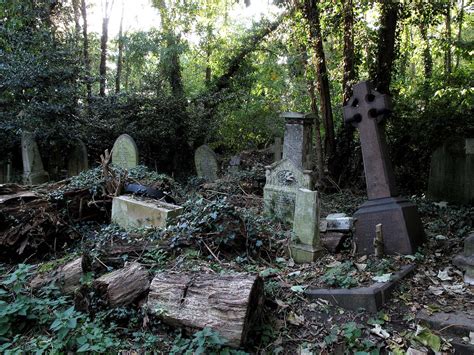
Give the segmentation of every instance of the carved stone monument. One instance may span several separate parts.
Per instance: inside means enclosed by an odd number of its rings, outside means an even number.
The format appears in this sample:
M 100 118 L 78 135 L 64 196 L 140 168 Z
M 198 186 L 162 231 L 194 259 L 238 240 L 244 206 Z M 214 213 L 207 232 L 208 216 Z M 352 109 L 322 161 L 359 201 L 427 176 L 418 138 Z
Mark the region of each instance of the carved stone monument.
M 138 149 L 136 144 L 132 137 L 127 134 L 121 134 L 117 139 L 114 144 L 112 151 L 112 163 L 116 166 L 120 167 L 124 169 L 132 169 L 138 165 L 139 159 Z
M 455 137 L 450 139 L 446 142 L 433 153 L 431 160 L 430 173 L 428 185 L 428 197 L 434 200 L 462 204 L 474 204 L 474 138 L 463 138 Z
M 218 179 L 218 166 L 217 157 L 214 151 L 207 145 L 203 145 L 198 147 L 195 153 L 195 166 L 198 177 L 204 178 L 208 181 L 212 182 Z
M 374 252 L 373 242 L 376 234 L 375 229 L 376 224 L 382 224 L 384 239 L 384 251 L 388 254 L 413 254 L 422 243 L 424 238 L 423 227 L 415 205 L 404 198 L 398 197 L 390 161 L 388 155 L 385 139 L 383 121 L 392 108 L 390 98 L 375 91 L 368 82 L 362 82 L 354 85 L 352 97 L 344 107 L 345 122 L 350 123 L 359 129 L 368 197 L 368 201 L 362 205 L 354 215 L 356 219 L 355 226 L 355 239 L 358 254 L 368 254 Z
M 47 182 L 49 179 L 49 175 L 44 169 L 38 146 L 36 142 L 32 133 L 28 132 L 23 132 L 21 139 L 22 152 L 23 168 L 23 184 L 39 184 Z
M 312 145 L 312 129 L 314 118 L 314 114 L 307 114 L 292 112 L 286 112 L 279 115 L 285 119 L 285 128 L 283 148 L 283 159 L 288 159 L 292 161 L 297 168 L 304 170 L 311 170 L 313 167 L 313 161 L 312 156 L 313 152 Z
M 320 214 L 320 202 L 318 192 L 305 189 L 298 189 L 296 196 L 293 230 L 298 242 L 290 244 L 290 250 L 291 256 L 296 263 L 307 263 L 315 261 L 317 257 L 321 256 L 323 254 L 323 250 L 319 234 Z
M 77 138 L 73 143 L 71 150 L 69 153 L 68 160 L 67 164 L 68 176 L 75 176 L 82 172 L 88 169 L 88 160 L 87 149 L 83 141 Z
M 264 207 L 265 213 L 285 222 L 292 223 L 294 214 L 296 194 L 299 188 L 311 190 L 314 184 L 313 181 L 311 147 L 312 135 L 311 137 L 312 116 L 299 113 L 290 112 L 279 115 L 286 119 L 283 149 L 283 159 L 277 161 L 271 165 L 266 167 L 266 184 L 264 188 Z

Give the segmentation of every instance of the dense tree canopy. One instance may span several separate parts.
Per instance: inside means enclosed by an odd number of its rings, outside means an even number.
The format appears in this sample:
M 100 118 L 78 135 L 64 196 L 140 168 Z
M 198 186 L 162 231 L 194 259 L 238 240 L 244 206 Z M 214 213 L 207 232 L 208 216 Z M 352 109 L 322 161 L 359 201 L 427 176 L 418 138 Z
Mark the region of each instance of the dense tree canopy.
M 393 2 L 362 0 L 311 0 L 275 1 L 273 14 L 252 22 L 232 17 L 251 2 L 224 0 L 154 0 L 149 3 L 160 13 L 156 26 L 148 30 L 127 31 L 124 25 L 117 35 L 108 33 L 109 16 L 123 16 L 120 1 L 102 1 L 102 33 L 91 32 L 89 12 L 100 3 L 87 0 L 55 1 L 13 1 L 1 2 L 0 51 L 0 132 L 2 157 L 17 154 L 20 131 L 34 131 L 46 155 L 52 155 L 60 142 L 67 143 L 72 137 L 81 137 L 92 150 L 93 161 L 104 148 L 110 148 L 115 137 L 124 131 L 134 136 L 143 152 L 144 162 L 163 171 L 181 173 L 185 171 L 194 148 L 205 141 L 224 152 L 268 145 L 274 137 L 282 134 L 282 124 L 277 113 L 284 111 L 315 112 L 315 148 L 320 179 L 326 176 L 340 185 L 359 180 L 361 164 L 357 142 L 353 129 L 343 126 L 342 105 L 349 97 L 351 85 L 360 80 L 371 79 L 380 91 L 393 94 L 396 112 L 388 122 L 388 135 L 392 156 L 403 184 L 409 182 L 413 190 L 423 186 L 430 154 L 447 136 L 472 134 L 472 85 L 473 17 L 471 0 L 430 2 L 414 1 Z M 415 184 L 409 176 L 421 177 Z

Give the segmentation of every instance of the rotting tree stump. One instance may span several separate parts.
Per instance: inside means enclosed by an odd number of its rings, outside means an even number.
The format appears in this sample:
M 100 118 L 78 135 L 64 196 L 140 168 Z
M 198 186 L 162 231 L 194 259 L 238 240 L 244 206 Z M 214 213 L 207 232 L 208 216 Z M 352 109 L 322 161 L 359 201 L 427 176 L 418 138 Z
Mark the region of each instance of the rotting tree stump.
M 244 273 L 224 275 L 206 274 L 158 273 L 152 281 L 147 303 L 148 310 L 171 326 L 180 327 L 191 332 L 208 327 L 219 332 L 221 336 L 227 339 L 230 346 L 239 347 L 246 344 L 249 331 L 255 322 L 259 318 L 263 302 L 263 282 L 260 277 Z
M 81 287 L 81 279 L 84 273 L 83 270 L 83 258 L 79 256 L 79 258 L 60 266 L 54 270 L 46 273 L 39 274 L 31 281 L 30 286 L 34 289 L 38 289 L 51 283 L 55 282 L 62 292 L 66 294 L 71 294 Z
M 137 299 L 149 289 L 150 283 L 148 279 L 148 272 L 138 263 L 130 263 L 123 268 L 104 275 L 95 280 L 93 284 L 98 293 L 105 296 L 107 303 L 111 306 L 126 305 L 131 303 Z

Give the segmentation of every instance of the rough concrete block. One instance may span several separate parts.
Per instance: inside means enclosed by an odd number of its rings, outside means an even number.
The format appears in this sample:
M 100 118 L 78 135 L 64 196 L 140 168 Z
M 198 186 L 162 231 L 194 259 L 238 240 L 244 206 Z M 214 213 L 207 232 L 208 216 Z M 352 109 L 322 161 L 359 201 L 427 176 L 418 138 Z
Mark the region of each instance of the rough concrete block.
M 149 226 L 160 227 L 165 228 L 171 219 L 182 213 L 182 207 L 170 204 L 153 199 L 134 196 L 124 195 L 122 196 L 114 197 L 112 204 L 112 222 L 116 223 L 126 229 Z

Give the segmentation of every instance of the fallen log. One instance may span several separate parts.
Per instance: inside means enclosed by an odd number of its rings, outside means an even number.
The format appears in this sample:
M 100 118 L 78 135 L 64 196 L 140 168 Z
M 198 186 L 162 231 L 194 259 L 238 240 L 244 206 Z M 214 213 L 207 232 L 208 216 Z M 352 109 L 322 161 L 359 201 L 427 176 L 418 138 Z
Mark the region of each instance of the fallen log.
M 130 263 L 123 268 L 104 275 L 94 281 L 93 286 L 99 294 L 104 296 L 110 306 L 125 305 L 130 304 L 146 292 L 149 288 L 150 284 L 147 271 L 138 263 Z
M 183 328 L 191 332 L 208 327 L 218 332 L 228 340 L 228 345 L 236 347 L 244 346 L 247 342 L 249 331 L 256 321 L 260 317 L 261 307 L 263 303 L 263 282 L 260 277 L 247 274 L 216 275 L 208 274 L 158 273 L 152 281 L 147 303 L 148 310 L 169 325 Z
M 60 290 L 66 294 L 72 294 L 81 287 L 81 279 L 84 273 L 83 270 L 83 258 L 81 257 L 64 265 L 62 265 L 52 271 L 39 274 L 31 281 L 30 286 L 34 289 L 38 289 L 49 284 L 54 282 L 60 289 Z

